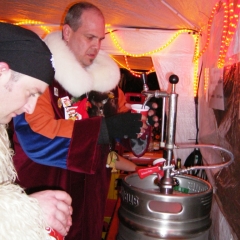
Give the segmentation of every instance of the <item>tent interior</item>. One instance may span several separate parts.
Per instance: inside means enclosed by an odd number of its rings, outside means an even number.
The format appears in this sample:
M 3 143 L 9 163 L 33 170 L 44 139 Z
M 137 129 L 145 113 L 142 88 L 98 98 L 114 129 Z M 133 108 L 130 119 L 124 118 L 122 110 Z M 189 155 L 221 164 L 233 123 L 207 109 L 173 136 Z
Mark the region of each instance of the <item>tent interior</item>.
M 179 95 L 178 100 L 175 143 L 195 143 L 197 137 L 198 144 L 215 144 L 231 151 L 234 156 L 234 162 L 223 168 L 206 169 L 207 178 L 214 190 L 212 206 L 212 226 L 210 231 L 211 239 L 240 239 L 240 183 L 239 179 L 240 167 L 240 150 L 239 146 L 240 138 L 240 65 L 239 61 L 240 55 L 240 25 L 239 21 L 240 0 L 148 0 L 88 0 L 102 10 L 106 20 L 106 31 L 105 38 L 102 42 L 101 48 L 110 54 L 120 67 L 125 69 L 135 76 L 140 76 L 141 71 L 148 73 L 155 72 L 161 90 L 168 91 L 170 86 L 169 81 L 169 75 L 176 74 L 179 78 L 179 82 L 176 86 L 176 91 Z M 39 1 L 25 0 L 18 1 L 14 0 L 0 0 L 0 21 L 21 25 L 32 30 L 43 38 L 52 31 L 60 30 L 63 23 L 63 17 L 68 7 L 75 2 L 69 0 L 51 1 L 43 0 Z M 201 152 L 204 166 L 216 165 L 229 159 L 220 151 L 203 148 Z M 193 149 L 175 149 L 174 157 L 183 159 L 182 165 Z

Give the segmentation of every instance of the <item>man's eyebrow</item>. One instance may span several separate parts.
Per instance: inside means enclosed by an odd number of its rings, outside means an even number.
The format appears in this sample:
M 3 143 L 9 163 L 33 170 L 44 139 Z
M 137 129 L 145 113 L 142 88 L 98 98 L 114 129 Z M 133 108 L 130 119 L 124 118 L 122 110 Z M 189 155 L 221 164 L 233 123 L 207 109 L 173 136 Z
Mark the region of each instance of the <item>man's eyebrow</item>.
M 87 34 L 86 35 L 86 36 L 91 37 L 98 38 L 101 40 L 105 39 L 105 34 L 104 36 L 99 38 L 98 36 L 97 36 L 93 34 L 89 34 L 91 33 Z

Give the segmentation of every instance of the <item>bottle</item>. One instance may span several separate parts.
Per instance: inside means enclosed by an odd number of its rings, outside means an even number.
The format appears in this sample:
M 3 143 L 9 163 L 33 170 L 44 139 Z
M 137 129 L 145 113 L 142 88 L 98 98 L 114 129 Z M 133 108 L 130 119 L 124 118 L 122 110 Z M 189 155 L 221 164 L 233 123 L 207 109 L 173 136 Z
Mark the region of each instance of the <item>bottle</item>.
M 176 166 L 175 167 L 176 169 L 180 169 L 181 167 L 181 158 L 177 158 Z

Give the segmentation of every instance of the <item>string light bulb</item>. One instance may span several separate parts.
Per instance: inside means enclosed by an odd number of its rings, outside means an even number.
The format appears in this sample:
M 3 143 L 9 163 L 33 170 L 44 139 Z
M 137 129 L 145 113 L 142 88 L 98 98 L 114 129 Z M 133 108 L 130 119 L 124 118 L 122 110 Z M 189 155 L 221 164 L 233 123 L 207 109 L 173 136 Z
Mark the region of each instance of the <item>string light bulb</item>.
M 197 58 L 194 62 L 194 67 L 193 82 L 193 89 L 194 97 L 196 97 L 198 93 L 197 90 L 198 92 L 198 71 L 199 61 Z M 199 35 L 195 35 L 193 36 L 195 40 L 195 52 L 199 52 Z
M 186 29 L 180 30 L 178 30 L 165 44 L 158 48 L 154 50 L 139 54 L 133 54 L 123 49 L 123 48 L 118 41 L 112 29 L 108 28 L 108 31 L 114 44 L 123 55 L 126 55 L 132 57 L 141 57 L 150 56 L 161 51 L 166 48 L 181 34 L 187 32 L 194 32 L 191 30 Z
M 202 52 L 199 52 L 195 51 L 194 57 L 194 61 L 197 61 L 205 52 L 208 47 L 210 40 L 211 32 L 211 28 L 213 21 L 214 17 L 219 6 L 219 3 L 216 3 L 212 10 L 210 17 L 208 21 L 207 34 L 207 38 L 204 48 L 200 51 Z M 200 35 L 202 31 L 202 30 L 201 28 L 199 35 L 200 37 Z
M 141 76 L 141 72 L 135 71 L 130 68 L 127 57 L 125 54 L 124 57 L 127 68 L 132 74 L 133 75 L 140 78 Z M 147 75 L 150 73 L 156 71 L 154 69 L 154 65 L 150 70 L 146 72 L 146 76 Z
M 219 55 L 217 64 L 218 68 L 223 68 L 225 63 L 226 59 L 227 52 L 231 43 L 231 42 L 236 30 L 238 21 L 239 20 L 240 4 L 237 4 L 234 10 L 234 2 L 233 0 L 229 0 L 228 3 L 228 4 L 224 12 L 224 19 L 227 18 L 228 18 L 228 23 L 229 24 L 225 25 L 226 21 L 224 21 L 224 30 L 227 31 L 222 34 L 224 35 L 225 33 L 225 39 L 222 35 L 222 38 Z

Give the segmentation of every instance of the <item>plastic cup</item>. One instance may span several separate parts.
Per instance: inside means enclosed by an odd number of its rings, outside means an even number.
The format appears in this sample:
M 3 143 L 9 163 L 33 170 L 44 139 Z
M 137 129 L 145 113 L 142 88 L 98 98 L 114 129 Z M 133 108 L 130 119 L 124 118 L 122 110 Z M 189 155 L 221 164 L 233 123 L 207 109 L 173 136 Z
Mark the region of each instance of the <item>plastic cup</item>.
M 131 107 L 131 112 L 134 113 L 140 113 L 145 116 L 149 115 L 148 114 L 149 108 L 149 106 L 145 106 L 145 108 L 142 108 L 142 104 L 132 104 Z

